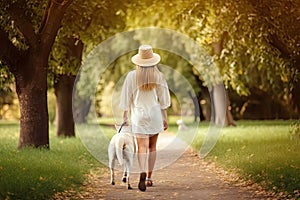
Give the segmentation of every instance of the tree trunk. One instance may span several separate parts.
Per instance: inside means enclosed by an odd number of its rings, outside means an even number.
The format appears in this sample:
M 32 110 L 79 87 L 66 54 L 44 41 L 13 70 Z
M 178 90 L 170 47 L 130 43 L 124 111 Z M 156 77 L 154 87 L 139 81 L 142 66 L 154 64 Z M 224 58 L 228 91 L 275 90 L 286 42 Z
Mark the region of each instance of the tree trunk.
M 225 92 L 221 85 L 214 85 L 212 89 L 212 108 L 213 110 L 212 121 L 215 121 L 216 124 L 222 124 L 223 122 L 223 116 L 225 120 L 224 124 L 228 126 L 229 125 L 237 126 L 234 122 L 233 117 L 231 113 L 229 96 L 228 95 L 228 91 Z M 212 44 L 212 53 L 218 55 L 220 55 L 223 49 L 224 43 L 226 39 L 228 36 L 228 32 L 224 31 L 222 35 L 220 40 Z M 224 104 L 225 101 L 225 106 Z
M 85 99 L 80 101 L 79 105 L 74 106 L 74 119 L 76 123 L 86 123 L 87 121 L 87 119 L 86 119 L 91 107 L 92 101 L 89 99 Z
M 18 30 L 28 45 L 27 49 L 23 51 L 15 47 L 9 38 L 9 34 L 4 30 L 0 28 L 0 36 L 1 46 L 3 50 L 0 54 L 1 61 L 3 61 L 8 67 L 15 77 L 17 94 L 19 99 L 21 116 L 20 121 L 20 134 L 18 148 L 28 147 L 28 146 L 49 148 L 49 134 L 47 96 L 47 78 L 48 58 L 63 17 L 65 11 L 72 1 L 73 0 L 63 0 L 53 1 L 49 0 L 47 5 L 38 31 L 33 28 L 35 28 L 25 15 L 27 11 L 23 8 L 22 4 L 17 1 L 10 6 L 9 5 L 8 13 Z
M 205 120 L 205 119 L 200 103 L 200 93 L 197 95 L 193 96 L 191 92 L 192 91 L 188 91 L 188 93 L 193 102 L 194 106 L 194 122 L 198 122 L 197 118 L 198 120 L 198 117 L 200 122 Z
M 230 102 L 228 90 L 226 90 L 226 115 L 225 124 L 228 126 L 236 126 L 236 125 L 233 118 L 231 111 L 231 102 Z
M 38 55 L 34 56 L 28 55 L 26 63 L 22 64 L 22 67 L 18 67 L 18 69 L 15 73 L 16 85 L 16 89 L 19 100 L 21 117 L 20 118 L 20 134 L 18 146 L 19 149 L 25 147 L 31 146 L 36 147 L 44 147 L 49 148 L 49 139 L 48 132 L 49 128 L 48 121 L 47 93 L 47 69 L 44 67 L 45 65 L 43 57 Z
M 212 121 L 217 125 L 223 125 L 225 122 L 227 108 L 224 102 L 226 102 L 226 95 L 224 87 L 222 84 L 217 84 L 219 85 L 215 85 L 212 87 L 211 96 L 212 102 L 211 100 L 212 106 L 212 112 L 211 121 Z
M 57 136 L 75 137 L 74 125 L 75 125 L 73 116 L 72 101 L 72 97 L 73 89 L 76 77 L 76 76 L 66 74 L 57 75 L 57 79 L 54 84 L 56 99 L 56 118 Z M 66 49 L 66 58 L 70 62 L 68 62 L 70 66 L 66 66 L 74 69 L 79 69 L 81 64 L 83 49 L 84 46 L 82 42 L 76 38 L 71 38 L 67 37 L 65 40 L 64 46 Z
M 194 74 L 193 75 L 194 77 L 201 90 L 201 92 L 198 92 L 197 98 L 197 102 L 199 106 L 199 115 L 200 121 L 204 121 L 208 119 L 210 119 L 211 116 L 210 111 L 211 110 L 210 105 L 210 97 L 209 92 L 207 87 L 203 86 L 203 82 L 200 79 L 198 75 Z M 200 105 L 201 100 L 205 100 L 206 104 L 204 108 Z
M 75 137 L 74 124 L 74 122 L 72 110 L 72 97 L 73 87 L 75 80 L 76 76 L 60 75 L 54 85 L 55 90 L 56 102 L 56 128 L 57 128 L 56 132 L 57 136 Z
M 300 88 L 299 84 L 297 85 L 296 83 L 296 85 L 292 92 L 292 99 L 294 104 L 295 110 L 295 112 L 298 118 L 300 115 Z

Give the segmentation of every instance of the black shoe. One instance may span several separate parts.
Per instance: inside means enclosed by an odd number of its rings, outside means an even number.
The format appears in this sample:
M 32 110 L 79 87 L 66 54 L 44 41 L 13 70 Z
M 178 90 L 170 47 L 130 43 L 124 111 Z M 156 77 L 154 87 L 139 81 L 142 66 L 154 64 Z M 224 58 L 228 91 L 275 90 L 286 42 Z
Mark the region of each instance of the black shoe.
M 146 177 L 146 172 L 142 172 L 140 175 L 140 180 L 138 186 L 139 190 L 144 191 L 146 191 L 146 183 L 145 185 Z

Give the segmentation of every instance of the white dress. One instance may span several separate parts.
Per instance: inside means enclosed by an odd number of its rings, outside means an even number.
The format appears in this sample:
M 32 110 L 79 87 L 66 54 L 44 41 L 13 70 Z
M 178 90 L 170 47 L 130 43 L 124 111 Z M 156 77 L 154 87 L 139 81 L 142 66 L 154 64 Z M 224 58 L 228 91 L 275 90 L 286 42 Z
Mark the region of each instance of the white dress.
M 120 108 L 126 111 L 130 111 L 131 117 L 131 121 L 132 129 L 133 133 L 144 134 L 155 134 L 159 133 L 163 131 L 163 122 L 161 110 L 170 107 L 170 96 L 168 88 L 167 83 L 161 74 L 157 84 L 156 88 L 150 91 L 143 91 L 138 89 L 136 85 L 136 71 L 134 70 L 127 74 L 126 78 L 123 85 L 120 100 Z

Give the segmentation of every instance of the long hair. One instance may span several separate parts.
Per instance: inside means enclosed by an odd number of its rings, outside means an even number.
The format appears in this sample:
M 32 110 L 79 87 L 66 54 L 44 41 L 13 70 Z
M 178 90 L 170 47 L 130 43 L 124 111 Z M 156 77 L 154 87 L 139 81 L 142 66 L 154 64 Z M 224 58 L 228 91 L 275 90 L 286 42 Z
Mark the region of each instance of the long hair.
M 160 74 L 158 70 L 157 66 L 145 67 L 137 66 L 136 69 L 136 83 L 139 89 L 145 91 L 149 91 L 155 88 L 158 80 L 159 74 Z

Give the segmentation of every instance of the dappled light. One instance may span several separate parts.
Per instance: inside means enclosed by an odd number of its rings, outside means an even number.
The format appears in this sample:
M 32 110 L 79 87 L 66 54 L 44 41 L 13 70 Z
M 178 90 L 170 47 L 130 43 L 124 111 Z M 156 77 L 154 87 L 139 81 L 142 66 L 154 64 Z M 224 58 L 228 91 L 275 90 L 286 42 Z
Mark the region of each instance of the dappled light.
M 54 0 L 22 0 L 14 1 L 0 0 L 0 199 L 119 199 L 118 193 L 129 199 L 188 199 L 239 199 L 300 199 L 299 155 L 300 133 L 300 16 L 300 0 L 222 0 L 168 0 L 164 1 L 152 0 L 139 1 L 135 0 Z M 135 68 L 131 60 L 141 44 L 149 44 L 162 57 L 158 66 L 168 84 L 172 104 L 167 110 L 169 128 L 158 136 L 158 158 L 154 174 L 154 186 L 144 193 L 124 189 L 118 181 L 114 188 L 108 185 L 107 148 L 110 140 L 116 131 L 114 126 L 123 122 L 123 111 L 119 107 L 121 87 L 128 72 Z M 139 172 L 136 159 L 133 172 Z

